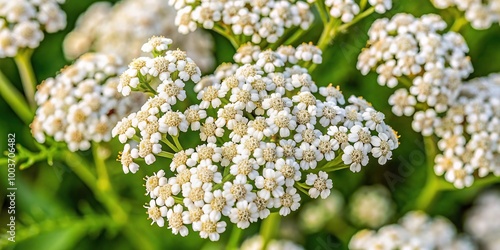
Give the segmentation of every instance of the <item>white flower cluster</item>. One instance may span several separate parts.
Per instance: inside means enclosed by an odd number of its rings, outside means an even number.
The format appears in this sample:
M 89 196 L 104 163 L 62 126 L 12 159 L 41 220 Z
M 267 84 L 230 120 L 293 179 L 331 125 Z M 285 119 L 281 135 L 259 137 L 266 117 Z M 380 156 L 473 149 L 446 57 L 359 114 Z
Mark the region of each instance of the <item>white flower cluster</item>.
M 11 57 L 15 57 L 20 49 L 29 48 L 33 49 L 38 47 L 44 36 L 44 32 L 53 33 L 66 28 L 66 15 L 61 9 L 59 4 L 64 3 L 64 0 L 46 0 L 42 1 L 36 0 L 0 0 L 0 58 Z
M 455 7 L 459 10 L 465 12 L 465 16 L 466 20 L 470 22 L 473 28 L 480 30 L 490 28 L 493 23 L 498 23 L 500 20 L 500 1 L 496 0 L 432 0 L 433 5 L 437 8 L 442 9 L 450 8 L 451 7 Z
M 249 238 L 244 241 L 239 249 L 242 250 L 257 250 L 255 249 L 263 250 L 301 250 L 305 249 L 301 246 L 297 244 L 292 241 L 281 239 L 273 239 L 268 243 L 266 248 L 264 249 L 263 246 L 264 242 L 261 236 L 260 235 L 256 235 Z
M 211 36 L 206 32 L 201 30 L 185 35 L 178 33 L 175 24 L 176 11 L 170 6 L 166 0 L 122 0 L 113 6 L 108 2 L 98 2 L 91 5 L 87 11 L 78 18 L 76 28 L 66 36 L 64 43 L 64 51 L 67 58 L 73 59 L 88 51 L 117 54 L 127 62 L 141 56 L 141 51 L 129 48 L 138 48 L 150 37 L 154 35 L 167 35 L 175 41 L 172 47 L 176 47 L 189 52 L 189 56 L 196 61 L 199 67 L 205 71 L 213 69 L 214 65 L 213 50 L 213 42 Z
M 491 250 L 500 249 L 500 238 L 498 237 L 500 234 L 500 222 L 497 217 L 500 213 L 500 192 L 497 190 L 492 190 L 483 194 L 476 200 L 474 205 L 467 213 L 464 226 L 466 231 L 479 243 L 483 246 L 485 250 Z
M 324 4 L 328 13 L 329 13 L 331 17 L 338 19 L 344 23 L 348 23 L 354 20 L 355 16 L 359 14 L 361 10 L 359 5 L 353 0 L 324 0 Z M 374 11 L 380 14 L 384 13 L 392 8 L 392 0 L 369 0 L 367 3 L 374 7 Z M 308 2 L 313 3 L 319 0 L 308 0 Z
M 258 44 L 262 42 L 274 43 L 285 34 L 285 30 L 290 28 L 299 27 L 304 30 L 309 28 L 313 20 L 313 15 L 307 2 L 301 1 L 269 0 L 261 1 L 239 0 L 228 1 L 214 0 L 189 1 L 183 0 L 169 0 L 169 4 L 173 6 L 177 11 L 175 22 L 180 33 L 185 34 L 195 31 L 198 25 L 206 29 L 210 29 L 219 30 L 232 36 L 241 39 L 240 44 L 249 41 Z
M 91 141 L 99 142 L 104 141 L 110 141 L 112 124 L 116 124 L 121 118 L 138 109 L 145 100 L 144 94 L 137 93 L 129 98 L 123 98 L 116 89 L 119 81 L 118 75 L 123 72 L 124 68 L 120 59 L 112 55 L 87 53 L 83 55 L 73 64 L 62 69 L 60 73 L 54 78 L 49 78 L 39 85 L 35 97 L 38 107 L 31 128 L 34 137 L 39 143 L 44 143 L 47 135 L 57 141 L 66 141 L 69 150 L 73 151 L 89 149 Z
M 400 83 L 408 87 L 397 89 L 389 99 L 393 113 L 399 116 L 412 116 L 415 111 L 415 106 L 420 105 L 433 108 L 426 112 L 420 111 L 414 114 L 413 128 L 418 132 L 429 136 L 432 132 L 432 121 L 437 113 L 444 112 L 456 98 L 461 80 L 469 76 L 472 71 L 470 59 L 466 54 L 469 49 L 462 36 L 456 32 L 440 33 L 446 28 L 446 24 L 439 15 L 430 14 L 417 18 L 405 13 L 395 14 L 391 20 L 385 18 L 376 20 L 372 25 L 369 32 L 368 48 L 364 49 L 358 58 L 357 67 L 364 76 L 371 70 L 378 72 L 378 83 L 393 88 Z
M 448 110 L 444 116 L 435 118 L 435 133 L 439 139 L 437 146 L 441 152 L 435 159 L 435 172 L 439 175 L 444 175 L 447 181 L 454 183 L 455 187 L 460 188 L 471 186 L 475 178 L 482 178 L 491 173 L 500 177 L 500 74 L 492 74 L 486 77 L 477 78 L 464 83 L 461 87 L 459 96 L 455 104 Z
M 375 186 L 365 186 L 360 188 L 351 196 L 349 204 L 349 218 L 355 225 L 372 228 L 377 228 L 387 223 L 393 215 L 395 211 L 395 206 L 391 200 L 390 193 L 385 187 L 379 185 Z
M 390 158 L 394 149 L 398 147 L 397 135 L 384 121 L 384 115 L 373 109 L 369 103 L 360 98 L 350 97 L 347 106 L 339 89 L 331 86 L 318 88 L 305 68 L 289 61 L 290 55 L 268 50 L 259 52 L 245 64 L 223 64 L 211 75 L 200 78 L 195 64 L 181 51 L 165 51 L 171 41 L 164 38 L 152 38 L 143 48 L 157 56 L 150 58 L 140 58 L 133 62 L 122 76 L 121 93 L 128 93 L 125 87 L 140 88 L 154 82 L 159 84 L 150 100 L 139 111 L 123 119 L 113 130 L 113 136 L 117 136 L 125 146 L 120 158 L 125 172 L 137 172 L 139 167 L 137 161 L 144 159 L 147 165 L 153 164 L 160 157 L 171 158 L 170 171 L 161 170 L 146 179 L 146 190 L 152 200 L 147 207 L 150 218 L 162 227 L 167 219 L 170 230 L 184 236 L 188 234 L 187 224 L 192 224 L 192 230 L 200 232 L 201 237 L 217 241 L 227 226 L 221 216 L 226 216 L 240 228 L 246 228 L 253 222 L 267 217 L 273 209 L 284 217 L 299 208 L 301 198 L 299 191 L 315 198 L 329 196 L 333 184 L 327 172 L 348 166 L 355 173 L 368 164 L 370 154 L 382 165 Z M 182 111 L 174 110 L 178 103 L 186 98 L 184 86 L 196 82 L 198 104 L 191 105 Z M 306 55 L 308 45 L 304 45 L 304 49 L 296 49 L 293 57 L 303 63 L 299 58 L 312 59 L 319 54 Z M 184 149 L 180 142 L 186 140 L 201 142 L 196 147 Z M 313 94 L 319 91 L 320 99 Z
M 314 200 L 306 203 L 301 209 L 299 215 L 299 224 L 301 228 L 304 231 L 309 234 L 316 233 L 323 229 L 327 225 L 331 222 L 332 219 L 340 217 L 344 209 L 344 198 L 338 190 L 332 189 L 330 196 L 325 199 Z
M 445 218 L 441 217 L 432 218 L 423 212 L 419 211 L 413 211 L 408 213 L 401 219 L 398 224 L 393 224 L 382 227 L 378 231 L 368 230 L 364 230 L 360 231 L 352 237 L 349 245 L 349 249 L 357 250 L 368 249 L 382 249 L 386 250 L 407 249 L 424 249 L 447 250 L 471 250 L 476 249 L 475 244 L 465 236 L 457 235 L 455 226 Z

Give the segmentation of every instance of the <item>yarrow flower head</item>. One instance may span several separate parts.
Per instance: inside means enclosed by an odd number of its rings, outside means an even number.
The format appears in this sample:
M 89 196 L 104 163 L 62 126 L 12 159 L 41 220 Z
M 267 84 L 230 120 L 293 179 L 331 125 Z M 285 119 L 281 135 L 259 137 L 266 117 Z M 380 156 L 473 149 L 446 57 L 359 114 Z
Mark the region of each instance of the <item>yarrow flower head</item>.
M 447 24 L 438 15 L 430 14 L 417 18 L 407 13 L 401 13 L 396 15 L 390 20 L 386 18 L 376 20 L 372 25 L 369 31 L 369 46 L 362 51 L 358 58 L 357 67 L 364 76 L 372 70 L 378 73 L 378 83 L 393 88 L 399 85 L 407 88 L 400 88 L 389 98 L 389 102 L 393 107 L 393 113 L 399 116 L 404 115 L 408 116 L 413 115 L 417 105 L 424 105 L 433 109 L 438 113 L 444 112 L 453 102 L 457 96 L 461 80 L 467 78 L 473 69 L 469 58 L 466 54 L 469 49 L 464 39 L 460 34 L 453 32 L 442 33 Z M 418 133 L 424 128 L 416 127 Z
M 357 250 L 368 249 L 405 249 L 409 248 L 414 249 L 436 249 L 440 250 L 451 249 L 477 249 L 477 245 L 466 236 L 457 234 L 455 226 L 445 218 L 441 217 L 432 218 L 421 211 L 411 211 L 401 218 L 397 224 L 386 225 L 377 231 L 369 230 L 361 230 L 352 237 L 349 244 L 349 249 Z
M 390 193 L 384 186 L 365 186 L 360 188 L 351 196 L 348 210 L 350 220 L 357 225 L 372 228 L 377 228 L 387 223 L 393 215 L 395 211 L 395 206 L 391 200 Z
M 0 3 L 0 58 L 11 57 L 17 56 L 19 50 L 28 49 L 33 49 L 37 48 L 44 37 L 44 32 L 50 33 L 54 33 L 63 29 L 66 27 L 66 15 L 60 7 L 64 0 L 47 0 L 43 1 L 27 0 L 22 0 L 10 1 L 2 0 Z
M 459 188 L 471 186 L 475 178 L 481 178 L 491 174 L 500 177 L 500 150 L 499 146 L 500 116 L 500 74 L 492 74 L 486 77 L 476 78 L 464 83 L 460 88 L 460 92 L 456 102 L 442 117 L 437 117 L 434 126 L 434 134 L 439 138 L 437 146 L 440 152 L 435 159 L 435 172 L 439 175 L 444 175 L 445 179 Z
M 478 0 L 431 0 L 434 6 L 439 9 L 456 8 L 460 11 L 464 12 L 464 16 L 467 21 L 470 22 L 471 26 L 476 29 L 481 30 L 490 28 L 493 23 L 499 23 L 500 19 L 500 13 L 499 2 L 496 0 L 488 0 L 484 1 Z
M 286 30 L 296 27 L 305 30 L 309 28 L 313 21 L 313 15 L 307 2 L 301 1 L 288 1 L 280 0 L 258 1 L 243 0 L 231 1 L 208 0 L 198 1 L 170 0 L 169 4 L 173 6 L 177 11 L 175 22 L 180 33 L 185 34 L 195 31 L 199 25 L 206 29 L 212 29 L 218 32 L 223 32 L 237 39 L 242 36 L 244 41 L 239 41 L 239 44 L 249 40 L 256 44 L 266 41 L 268 43 L 274 43 L 285 34 Z
M 471 209 L 467 210 L 464 226 L 466 232 L 467 232 L 486 249 L 491 250 L 500 248 L 500 243 L 498 236 L 500 233 L 500 224 L 496 218 L 500 210 L 500 192 L 497 190 L 490 190 L 478 196 Z
M 124 66 L 120 58 L 110 55 L 89 53 L 82 56 L 71 65 L 66 67 L 54 78 L 48 78 L 39 85 L 35 98 L 38 108 L 31 127 L 32 134 L 38 142 L 44 143 L 47 136 L 52 138 L 56 141 L 65 141 L 70 151 L 87 150 L 92 142 L 110 141 L 111 137 L 112 124 L 116 124 L 121 118 L 138 109 L 145 100 L 145 96 L 141 93 L 135 93 L 129 98 L 122 97 L 116 88 L 119 81 L 118 75 L 124 71 Z
M 91 5 L 86 12 L 79 17 L 75 29 L 66 36 L 64 43 L 64 51 L 67 58 L 73 59 L 86 52 L 90 51 L 108 53 L 113 53 L 120 56 L 127 62 L 141 56 L 141 51 L 132 48 L 138 48 L 150 37 L 154 35 L 168 35 L 175 43 L 171 45 L 189 52 L 189 56 L 196 61 L 198 66 L 205 71 L 213 69 L 214 65 L 214 59 L 212 54 L 213 42 L 210 35 L 201 29 L 186 35 L 182 35 L 176 31 L 175 20 L 175 9 L 168 5 L 168 1 L 158 0 L 122 0 L 113 6 L 107 2 L 98 2 Z
M 392 151 L 398 147 L 398 140 L 394 130 L 384 122 L 384 116 L 363 99 L 352 96 L 345 101 L 339 89 L 330 85 L 322 88 L 318 96 L 318 87 L 303 66 L 321 62 L 321 51 L 311 44 L 305 44 L 300 48 L 280 47 L 277 51 L 269 50 L 262 51 L 249 44 L 235 55 L 236 64 L 222 64 L 213 74 L 200 78 L 196 65 L 180 50 L 153 51 L 153 57 L 136 59 L 144 61 L 141 68 L 135 67 L 138 63 L 132 63 L 122 75 L 119 89 L 124 94 L 129 94 L 133 90 L 141 90 L 151 94 L 150 99 L 142 106 L 141 110 L 126 117 L 116 126 L 113 134 L 124 144 L 123 159 L 126 151 L 127 159 L 121 163 L 125 172 L 136 172 L 141 158 L 148 166 L 156 162 L 158 156 L 171 159 L 170 170 L 162 183 L 170 185 L 167 194 L 174 197 L 175 203 L 158 201 L 157 192 L 147 192 L 154 201 L 169 211 L 175 206 L 182 205 L 184 224 L 192 224 L 193 231 L 200 232 L 201 237 L 217 240 L 226 227 L 222 221 L 225 217 L 239 228 L 247 228 L 250 224 L 267 217 L 274 210 L 284 217 L 300 207 L 303 194 L 315 198 L 328 198 L 334 185 L 328 173 L 341 168 L 349 168 L 355 172 L 368 164 L 370 156 L 384 162 L 391 158 Z M 189 106 L 181 101 L 188 100 L 186 92 L 195 89 L 197 102 Z M 143 48 L 149 49 L 156 47 L 146 44 Z M 167 45 L 171 40 L 162 39 Z
M 386 85 L 392 88 L 402 85 L 389 99 L 393 113 L 399 116 L 413 116 L 412 128 L 424 136 L 438 138 L 437 146 L 440 151 L 436 157 L 434 169 L 437 175 L 442 175 L 457 188 L 471 187 L 475 178 L 480 178 L 492 173 L 499 176 L 498 122 L 500 113 L 497 108 L 499 101 L 499 78 L 496 73 L 487 77 L 464 81 L 472 71 L 471 59 L 466 55 L 468 48 L 462 36 L 455 32 L 441 33 L 446 28 L 446 24 L 439 16 L 431 14 L 416 18 L 408 14 L 398 14 L 391 19 L 378 19 L 372 26 L 369 32 L 369 47 L 363 50 L 358 59 L 358 68 L 364 75 L 373 69 L 379 74 L 378 81 L 381 85 Z

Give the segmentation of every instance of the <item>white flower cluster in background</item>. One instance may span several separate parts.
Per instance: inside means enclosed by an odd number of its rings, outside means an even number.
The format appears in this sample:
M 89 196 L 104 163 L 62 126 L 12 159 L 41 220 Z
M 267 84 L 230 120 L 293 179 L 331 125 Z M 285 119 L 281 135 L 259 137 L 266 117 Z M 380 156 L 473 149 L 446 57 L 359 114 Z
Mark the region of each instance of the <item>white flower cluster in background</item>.
M 297 244 L 292 241 L 281 239 L 273 239 L 268 243 L 266 248 L 264 249 L 263 246 L 264 242 L 261 236 L 260 235 L 256 235 L 249 238 L 245 239 L 239 249 L 242 250 L 254 250 L 258 249 L 262 250 L 301 250 L 305 249 L 301 246 Z
M 299 224 L 302 229 L 309 234 L 318 232 L 331 222 L 335 218 L 341 216 L 344 208 L 344 199 L 342 194 L 338 191 L 332 188 L 330 196 L 325 199 L 314 200 L 307 203 L 301 208 L 299 215 Z
M 129 98 L 124 98 L 116 89 L 119 82 L 119 75 L 125 69 L 120 59 L 112 55 L 88 53 L 83 55 L 73 64 L 62 69 L 60 73 L 54 78 L 48 78 L 38 86 L 38 90 L 35 95 L 35 99 L 38 106 L 31 128 L 34 137 L 39 143 L 44 143 L 47 136 L 52 138 L 56 141 L 65 141 L 70 151 L 88 150 L 92 141 L 98 142 L 111 140 L 111 130 L 118 121 L 140 107 L 146 98 L 142 93 L 136 93 Z
M 199 25 L 206 29 L 213 29 L 230 35 L 236 38 L 240 37 L 240 44 L 249 41 L 258 44 L 262 42 L 274 43 L 285 34 L 285 30 L 297 27 L 304 30 L 309 28 L 313 20 L 313 15 L 307 2 L 301 1 L 270 0 L 262 1 L 238 0 L 232 1 L 210 0 L 193 1 L 177 0 L 169 0 L 169 4 L 173 6 L 177 11 L 175 22 L 180 33 L 185 34 L 195 31 Z
M 398 13 L 390 20 L 386 18 L 376 20 L 372 25 L 368 33 L 369 37 L 368 45 L 358 57 L 357 67 L 364 76 L 373 70 L 378 74 L 378 83 L 393 88 L 399 84 L 407 87 L 397 89 L 389 99 L 393 113 L 399 116 L 410 116 L 414 114 L 416 105 L 423 105 L 431 108 L 426 112 L 420 111 L 415 113 L 414 118 L 413 128 L 424 135 L 430 135 L 432 131 L 432 119 L 439 113 L 446 111 L 456 98 L 461 80 L 469 76 L 473 69 L 469 58 L 466 54 L 469 49 L 463 38 L 460 34 L 453 32 L 441 33 L 446 28 L 446 24 L 438 15 L 430 14 L 417 18 L 407 13 Z
M 354 224 L 362 227 L 377 228 L 387 223 L 393 215 L 395 211 L 395 206 L 391 199 L 390 192 L 383 186 L 378 185 L 376 186 L 365 186 L 360 188 L 351 196 L 348 210 L 350 219 Z
M 246 60 L 244 64 L 221 64 L 213 74 L 200 79 L 199 70 L 183 51 L 167 50 L 170 39 L 154 37 L 142 47 L 145 52 L 150 51 L 155 57 L 135 59 L 122 76 L 118 87 L 122 93 L 129 94 L 130 90 L 141 89 L 153 93 L 152 97 L 144 104 L 141 110 L 126 117 L 113 129 L 113 134 L 125 145 L 120 157 L 124 172 L 138 172 L 140 160 L 151 166 L 160 157 L 171 158 L 170 169 L 159 170 L 153 175 L 146 178 L 146 190 L 151 199 L 147 207 L 149 218 L 160 226 L 164 226 L 166 221 L 175 234 L 188 235 L 187 225 L 191 223 L 193 231 L 199 232 L 201 237 L 217 240 L 227 226 L 221 216 L 227 216 L 231 222 L 244 229 L 257 220 L 266 218 L 273 209 L 284 217 L 299 208 L 301 199 L 299 191 L 313 198 L 327 198 L 333 185 L 327 172 L 348 167 L 354 172 L 358 172 L 367 165 L 371 156 L 383 164 L 392 157 L 392 150 L 398 147 L 398 139 L 394 130 L 384 122 L 384 115 L 376 110 L 365 100 L 352 96 L 346 102 L 339 89 L 331 86 L 318 88 L 306 69 L 297 64 L 318 61 L 319 51 L 306 44 L 296 49 L 288 47 L 287 51 L 294 51 L 293 55 L 267 50 L 248 55 L 236 54 L 235 61 Z M 197 102 L 181 111 L 177 110 L 188 95 L 192 88 L 197 90 Z M 197 146 L 184 149 L 180 141 L 198 142 Z
M 11 57 L 15 57 L 20 49 L 28 48 L 33 49 L 37 48 L 44 37 L 44 32 L 50 33 L 54 33 L 63 29 L 66 27 L 66 15 L 58 5 L 64 3 L 64 0 L 46 0 L 42 1 L 36 0 L 0 0 L 0 58 Z
M 446 112 L 444 116 L 435 118 L 435 133 L 439 139 L 437 146 L 441 152 L 435 159 L 435 172 L 439 175 L 444 175 L 447 181 L 454 183 L 455 187 L 460 188 L 471 186 L 475 178 L 481 178 L 491 174 L 500 177 L 500 74 L 492 74 L 486 77 L 476 78 L 464 83 L 460 89 L 460 93 L 454 105 Z
M 441 217 L 432 218 L 423 212 L 419 211 L 411 211 L 401 218 L 398 224 L 393 224 L 382 227 L 378 231 L 368 230 L 364 230 L 360 231 L 353 236 L 349 244 L 349 249 L 355 250 L 372 249 L 394 250 L 399 249 L 424 249 L 447 250 L 471 250 L 476 249 L 475 245 L 467 236 L 457 235 L 455 226 L 445 218 Z
M 187 35 L 183 35 L 178 32 L 175 23 L 176 11 L 170 6 L 166 0 L 122 0 L 113 6 L 108 2 L 98 2 L 91 5 L 87 11 L 78 18 L 76 28 L 66 36 L 64 43 L 64 51 L 67 58 L 73 59 L 86 52 L 90 51 L 108 53 L 115 53 L 128 62 L 142 55 L 139 50 L 129 48 L 139 48 L 150 37 L 154 35 L 167 35 L 175 41 L 172 47 L 188 51 L 191 58 L 196 61 L 199 67 L 205 72 L 214 68 L 213 45 L 212 37 L 205 31 L 199 30 Z
M 471 24 L 473 28 L 480 30 L 490 28 L 492 24 L 500 22 L 500 0 L 430 0 L 436 8 L 443 9 L 454 7 L 463 12 L 464 12 L 466 20 Z
M 486 250 L 493 250 L 500 249 L 500 238 L 498 237 L 500 234 L 500 220 L 498 220 L 498 216 L 500 213 L 500 192 L 497 190 L 492 190 L 483 194 L 475 201 L 474 205 L 467 213 L 464 226 L 466 231 Z

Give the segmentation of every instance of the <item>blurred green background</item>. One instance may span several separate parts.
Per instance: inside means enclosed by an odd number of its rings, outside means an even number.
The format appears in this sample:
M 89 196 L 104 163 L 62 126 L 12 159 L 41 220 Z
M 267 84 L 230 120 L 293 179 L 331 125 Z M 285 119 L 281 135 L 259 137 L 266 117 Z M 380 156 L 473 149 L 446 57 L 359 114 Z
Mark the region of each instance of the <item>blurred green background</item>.
M 150 200 L 145 196 L 142 177 L 158 169 L 149 169 L 134 175 L 123 175 L 120 164 L 114 160 L 117 152 L 112 152 L 107 164 L 113 188 L 119 195 L 120 203 L 129 214 L 128 223 L 137 231 L 129 232 L 113 226 L 105 210 L 81 180 L 66 165 L 55 162 L 53 166 L 38 164 L 27 169 L 17 171 L 17 221 L 16 244 L 5 246 L 6 239 L 0 238 L 0 248 L 17 249 L 138 249 L 132 242 L 144 243 L 144 248 L 161 249 L 177 248 L 188 249 L 222 249 L 230 236 L 231 226 L 227 228 L 220 241 L 213 243 L 199 238 L 198 234 L 191 231 L 188 237 L 173 236 L 168 229 L 150 225 L 142 205 Z M 386 114 L 386 122 L 399 131 L 401 145 L 394 153 L 393 160 L 384 166 L 378 166 L 374 160 L 358 174 L 352 174 L 349 170 L 337 171 L 333 176 L 334 188 L 340 191 L 348 202 L 349 196 L 361 185 L 381 184 L 387 186 L 397 207 L 397 212 L 392 221 L 410 209 L 425 181 L 425 158 L 421 136 L 412 131 L 410 118 L 393 116 L 387 101 L 393 90 L 377 85 L 375 73 L 363 77 L 355 67 L 359 52 L 365 45 L 370 24 L 381 15 L 373 15 L 349 29 L 347 33 L 338 37 L 323 55 L 323 62 L 312 76 L 318 85 L 336 84 L 340 85 L 346 97 L 353 95 L 362 96 Z M 32 60 L 38 82 L 55 75 L 57 71 L 69 62 L 63 58 L 62 44 L 65 34 L 72 30 L 79 15 L 95 1 L 67 0 L 63 7 L 67 14 L 68 24 L 64 31 L 54 34 L 47 34 L 40 47 L 34 52 Z M 467 25 L 462 32 L 469 46 L 474 70 L 472 78 L 500 71 L 500 25 L 494 24 L 492 28 L 482 31 L 475 31 Z M 427 212 L 446 216 L 461 228 L 463 212 L 481 189 L 472 187 L 461 191 L 449 191 L 441 193 Z M 0 152 L 6 151 L 8 133 L 16 133 L 17 143 L 32 150 L 36 149 L 28 127 L 14 114 L 4 101 L 0 98 Z M 285 237 L 294 237 L 294 241 L 309 249 L 346 249 L 341 240 L 333 233 L 340 229 L 327 225 L 324 230 L 311 234 L 282 230 Z M 388 17 L 400 12 L 407 12 L 417 16 L 428 13 L 439 13 L 428 1 L 394 1 L 394 9 L 383 15 Z M 234 50 L 224 38 L 214 34 L 216 41 L 215 53 L 218 63 L 231 60 Z M 1 166 L 0 176 L 2 212 L 0 216 L 0 233 L 4 234 L 8 216 L 6 212 L 7 204 L 4 193 L 6 189 L 6 166 Z M 21 84 L 13 59 L 0 59 L 0 69 L 21 91 Z M 300 209 L 285 218 L 282 227 L 297 226 Z M 304 38 L 316 41 L 320 34 L 321 25 L 317 24 Z M 258 234 L 260 223 L 255 223 L 244 232 L 243 238 Z M 452 22 L 450 13 L 439 11 L 447 22 Z M 113 140 L 108 148 L 121 148 Z M 90 157 L 91 152 L 83 152 L 83 157 Z

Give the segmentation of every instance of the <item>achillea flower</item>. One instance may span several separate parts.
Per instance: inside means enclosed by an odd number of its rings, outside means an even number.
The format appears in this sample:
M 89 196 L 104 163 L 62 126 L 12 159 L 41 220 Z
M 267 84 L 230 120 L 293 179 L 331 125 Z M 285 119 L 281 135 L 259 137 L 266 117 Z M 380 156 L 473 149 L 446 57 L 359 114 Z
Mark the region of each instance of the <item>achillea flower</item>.
M 440 217 L 432 218 L 423 212 L 419 211 L 411 211 L 399 220 L 399 223 L 384 226 L 377 231 L 369 230 L 365 229 L 360 231 L 353 236 L 349 244 L 349 249 L 361 250 L 362 249 L 371 249 L 374 247 L 381 249 L 400 249 L 410 247 L 420 249 L 475 249 L 478 247 L 467 236 L 457 235 L 455 226 L 445 218 Z
M 128 62 L 141 56 L 141 46 L 149 37 L 154 36 L 168 35 L 175 42 L 171 46 L 180 48 L 189 52 L 191 57 L 203 71 L 211 70 L 214 66 L 214 59 L 212 54 L 213 42 L 209 34 L 201 30 L 195 31 L 188 35 L 182 35 L 176 31 L 175 20 L 176 11 L 168 5 L 168 1 L 158 0 L 122 0 L 115 5 L 105 2 L 98 2 L 91 5 L 86 12 L 78 18 L 75 29 L 66 36 L 64 43 L 64 51 L 67 58 L 73 59 L 86 52 L 90 51 L 116 54 Z M 146 53 L 150 53 L 153 47 L 146 45 Z
M 122 97 L 116 89 L 119 81 L 118 75 L 124 71 L 124 66 L 119 58 L 111 55 L 90 53 L 82 56 L 73 64 L 62 69 L 60 73 L 54 78 L 49 78 L 39 85 L 35 97 L 38 107 L 31 129 L 36 140 L 41 143 L 45 142 L 47 136 L 53 137 L 55 141 L 65 141 L 70 151 L 86 150 L 90 148 L 90 142 L 110 141 L 112 134 L 112 129 L 114 135 L 119 135 L 120 141 L 126 142 L 135 132 L 130 130 L 127 126 L 130 122 L 128 118 L 122 119 L 140 107 L 145 100 L 145 95 L 136 92 L 128 98 Z M 132 171 L 136 171 L 138 165 L 131 160 L 131 148 L 130 145 L 125 146 L 121 158 L 122 164 Z M 116 124 L 121 119 L 121 123 L 113 129 L 112 124 Z
M 21 0 L 17 1 L 3 1 L 0 4 L 0 58 L 15 57 L 19 50 L 27 48 L 33 49 L 37 48 L 44 37 L 44 32 L 50 33 L 54 33 L 63 29 L 66 27 L 66 15 L 62 10 L 59 5 L 65 2 L 62 0 L 50 0 L 44 1 Z
M 154 164 L 158 156 L 171 159 L 169 177 L 161 183 L 163 198 L 159 199 L 159 191 L 153 191 L 155 204 L 162 207 L 183 206 L 183 225 L 192 224 L 193 230 L 199 232 L 201 237 L 217 240 L 227 225 L 219 224 L 224 216 L 241 228 L 246 228 L 252 223 L 267 217 L 274 207 L 284 217 L 301 206 L 299 191 L 314 198 L 327 198 L 334 184 L 327 173 L 337 169 L 349 167 L 354 171 L 360 171 L 362 166 L 366 166 L 370 155 L 384 163 L 391 158 L 392 152 L 399 145 L 395 133 L 384 121 L 384 116 L 363 99 L 350 96 L 346 102 L 339 89 L 331 86 L 320 89 L 321 95 L 317 97 L 318 88 L 305 68 L 299 65 L 320 62 L 321 51 L 309 44 L 299 49 L 287 47 L 286 52 L 306 50 L 293 57 L 293 63 L 287 60 L 292 57 L 270 50 L 262 51 L 256 48 L 239 49 L 234 60 L 244 60 L 246 64 L 223 64 L 211 75 L 201 78 L 195 67 L 191 76 L 183 78 L 184 65 L 194 62 L 182 51 L 163 50 L 171 41 L 161 38 L 165 45 L 151 56 L 139 59 L 148 62 L 161 59 L 166 62 L 161 71 L 144 70 L 136 72 L 139 83 L 130 89 L 151 93 L 152 97 L 139 111 L 130 115 L 117 124 L 116 130 L 121 132 L 114 133 L 126 147 L 125 172 L 135 172 L 138 159 L 144 159 L 148 164 Z M 196 104 L 187 105 L 176 95 L 163 95 L 166 91 L 163 84 L 176 82 L 180 91 L 191 91 L 190 87 L 198 92 Z M 181 230 L 178 217 L 171 230 Z M 130 82 L 122 81 L 119 87 L 130 86 Z M 356 153 L 351 152 L 350 148 L 357 149 Z M 128 69 L 133 69 L 133 62 Z

